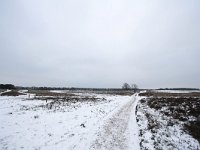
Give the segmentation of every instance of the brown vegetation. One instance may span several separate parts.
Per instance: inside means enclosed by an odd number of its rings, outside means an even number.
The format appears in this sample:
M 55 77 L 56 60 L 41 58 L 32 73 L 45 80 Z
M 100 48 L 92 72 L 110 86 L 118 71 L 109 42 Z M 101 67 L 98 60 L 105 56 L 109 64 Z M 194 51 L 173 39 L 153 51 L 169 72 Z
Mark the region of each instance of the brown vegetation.
M 173 93 L 159 92 L 148 91 L 148 92 L 138 94 L 141 96 L 145 96 L 150 97 L 150 96 L 155 97 L 200 97 L 200 92 L 196 92 L 186 93 Z
M 35 94 L 35 96 L 48 96 L 59 97 L 57 96 L 61 97 L 59 96 L 66 96 L 64 97 L 69 96 L 74 96 L 75 94 L 65 92 L 61 93 L 58 93 L 52 92 L 48 90 L 29 90 L 28 93 Z
M 16 90 L 12 90 L 12 91 L 1 93 L 1 96 L 15 96 L 24 95 L 24 94 L 19 92 Z
M 198 119 L 200 116 L 200 98 L 196 97 L 182 97 L 182 95 L 179 97 L 154 97 L 148 98 L 148 102 L 147 103 L 149 106 L 150 107 L 160 111 L 162 113 L 167 116 L 171 116 L 175 119 L 180 121 L 183 122 L 185 129 L 188 132 L 195 138 L 200 142 L 200 122 Z M 161 109 L 164 108 L 166 109 Z

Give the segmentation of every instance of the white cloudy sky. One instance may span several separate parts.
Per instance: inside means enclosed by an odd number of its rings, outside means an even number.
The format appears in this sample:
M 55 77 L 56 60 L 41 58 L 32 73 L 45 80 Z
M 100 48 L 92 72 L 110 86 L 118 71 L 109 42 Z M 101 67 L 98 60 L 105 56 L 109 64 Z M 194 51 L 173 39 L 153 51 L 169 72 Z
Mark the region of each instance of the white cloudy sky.
M 177 87 L 200 87 L 200 0 L 194 0 L 114 0 L 1 0 L 0 5 L 0 83 L 12 83 L 16 85 L 31 86 L 50 86 L 83 87 L 111 87 L 116 88 L 121 86 L 123 82 L 136 83 L 142 88 Z

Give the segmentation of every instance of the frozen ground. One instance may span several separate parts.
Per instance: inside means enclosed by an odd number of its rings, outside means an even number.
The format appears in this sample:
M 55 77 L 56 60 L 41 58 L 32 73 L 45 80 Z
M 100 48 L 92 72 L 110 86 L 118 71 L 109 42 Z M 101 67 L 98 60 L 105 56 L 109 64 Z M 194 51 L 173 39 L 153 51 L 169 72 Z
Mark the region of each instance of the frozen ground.
M 168 95 L 168 98 L 164 97 L 160 97 L 152 96 L 144 98 L 138 102 L 137 109 L 137 117 L 138 125 L 140 130 L 139 132 L 140 146 L 142 150 L 147 150 L 145 149 L 152 150 L 158 149 L 169 150 L 200 150 L 200 145 L 197 139 L 195 139 L 190 135 L 188 131 L 185 127 L 186 124 L 191 127 L 195 126 L 197 130 L 194 132 L 199 133 L 199 128 L 197 128 L 198 125 L 196 117 L 199 115 L 199 98 L 185 97 L 173 97 Z M 199 135 L 194 134 L 198 137 Z
M 189 93 L 196 92 L 200 92 L 200 90 L 154 90 L 154 92 L 168 93 Z
M 65 95 L 65 91 L 55 91 L 51 94 L 44 92 L 37 95 L 33 94 L 20 95 L 16 97 L 9 96 L 0 96 L 0 150 L 7 150 L 19 149 L 30 150 L 63 150 L 88 150 L 86 149 L 94 150 L 98 149 L 102 150 L 123 150 L 125 149 L 130 150 L 149 149 L 147 150 L 162 149 L 167 150 L 172 149 L 183 150 L 187 149 L 196 150 L 200 149 L 199 142 L 186 132 L 183 129 L 183 122 L 173 118 L 169 112 L 167 104 L 161 109 L 160 109 L 164 103 L 159 102 L 158 100 L 164 101 L 166 98 L 155 99 L 156 104 L 158 104 L 159 108 L 155 105 L 157 109 L 149 107 L 148 102 L 150 97 L 136 95 L 130 96 L 111 95 L 87 93 L 69 93 Z M 195 104 L 195 108 L 199 107 L 199 104 Z M 166 117 L 163 112 L 168 112 Z M 194 114 L 194 110 L 198 112 L 198 109 L 193 109 Z M 181 108 L 186 105 L 181 104 Z M 19 91 L 23 93 L 28 91 Z M 47 96 L 44 94 L 50 94 Z
M 136 150 L 141 148 L 139 147 L 138 130 L 135 115 L 135 109 L 137 102 L 139 99 L 138 95 L 130 96 L 118 96 L 90 94 L 81 94 L 77 96 L 94 97 L 97 101 L 86 101 L 80 102 L 78 101 L 53 103 L 53 106 L 50 105 L 53 100 L 47 100 L 49 101 L 34 99 L 32 95 L 23 95 L 15 97 L 0 96 L 0 149 L 2 150 L 19 149 L 32 150 L 46 149 L 51 150 L 60 149 L 58 150 L 75 149 L 79 150 L 82 149 L 132 149 Z

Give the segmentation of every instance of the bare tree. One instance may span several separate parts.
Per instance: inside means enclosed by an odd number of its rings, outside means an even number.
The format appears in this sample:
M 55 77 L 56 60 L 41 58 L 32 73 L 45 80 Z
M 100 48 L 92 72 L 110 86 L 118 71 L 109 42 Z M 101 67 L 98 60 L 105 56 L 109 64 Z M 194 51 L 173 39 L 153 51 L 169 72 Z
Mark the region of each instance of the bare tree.
M 131 85 L 131 88 L 135 91 L 133 92 L 137 92 L 138 88 L 138 85 L 134 83 L 134 84 Z
M 122 89 L 129 90 L 127 89 L 131 89 L 130 85 L 128 83 L 124 83 L 122 87 Z

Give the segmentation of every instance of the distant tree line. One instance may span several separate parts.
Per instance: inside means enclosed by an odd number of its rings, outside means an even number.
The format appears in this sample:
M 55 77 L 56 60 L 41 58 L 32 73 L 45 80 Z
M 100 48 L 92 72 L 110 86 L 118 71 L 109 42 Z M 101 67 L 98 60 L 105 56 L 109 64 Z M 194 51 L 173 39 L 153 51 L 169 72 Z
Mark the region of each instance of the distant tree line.
M 14 85 L 10 84 L 0 84 L 0 89 L 16 89 L 16 87 Z
M 70 87 L 23 87 L 19 86 L 16 88 L 20 89 L 24 89 L 35 90 L 70 90 L 68 91 L 79 90 L 94 91 L 117 91 L 130 90 L 134 90 L 130 88 L 130 89 L 114 88 L 86 88 Z
M 82 91 L 80 90 L 91 91 L 134 91 L 138 90 L 138 88 L 137 84 L 133 84 L 129 85 L 128 83 L 124 83 L 122 87 L 123 88 L 86 88 L 70 87 L 45 87 L 47 86 L 41 87 L 34 87 L 36 86 L 31 87 L 15 86 L 11 84 L 0 84 L 0 89 L 18 89 L 25 90 L 23 89 L 34 90 L 67 90 L 72 91 L 77 90 L 75 91 L 79 90 Z
M 70 87 L 30 87 L 16 86 L 12 84 L 0 84 L 0 89 L 22 89 L 39 90 L 72 90 L 70 91 L 76 90 L 80 90 L 97 91 L 125 91 L 123 90 L 137 91 L 139 89 L 137 84 L 134 84 L 136 83 L 129 85 L 131 84 L 125 83 L 122 86 L 122 88 L 86 88 Z M 156 90 L 200 90 L 200 89 L 196 88 L 160 88 L 158 89 Z

